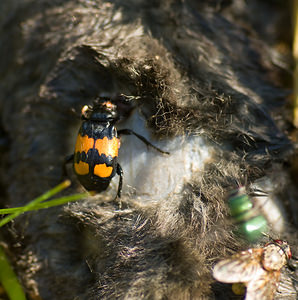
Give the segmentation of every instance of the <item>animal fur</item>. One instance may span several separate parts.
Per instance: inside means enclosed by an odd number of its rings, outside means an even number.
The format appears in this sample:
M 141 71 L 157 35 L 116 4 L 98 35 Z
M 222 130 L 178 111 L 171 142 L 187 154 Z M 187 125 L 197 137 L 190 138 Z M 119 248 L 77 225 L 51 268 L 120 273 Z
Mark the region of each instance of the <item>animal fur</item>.
M 289 65 L 285 55 L 279 54 L 274 47 L 273 37 L 281 33 L 280 23 L 288 17 L 278 4 L 256 1 L 198 1 L 186 0 L 142 1 L 66 0 L 10 1 L 0 3 L 1 43 L 1 124 L 10 142 L 10 149 L 2 154 L 1 180 L 6 193 L 1 197 L 3 205 L 18 206 L 27 202 L 60 182 L 64 157 L 73 151 L 75 139 L 80 121 L 76 116 L 83 105 L 89 104 L 99 95 L 123 94 L 130 96 L 136 108 L 132 115 L 118 126 L 123 128 L 135 124 L 137 118 L 144 123 L 134 130 L 149 137 L 153 143 L 172 153 L 167 158 L 143 146 L 139 147 L 133 137 L 123 140 L 118 162 L 125 165 L 124 176 L 123 210 L 119 211 L 112 201 L 115 194 L 114 182 L 107 192 L 76 203 L 24 215 L 5 228 L 4 233 L 18 273 L 29 297 L 33 299 L 185 299 L 235 299 L 228 287 L 215 282 L 210 270 L 217 260 L 247 246 L 244 241 L 232 233 L 233 225 L 229 218 L 226 203 L 227 191 L 241 185 L 246 186 L 249 193 L 251 184 L 264 180 L 270 182 L 269 194 L 278 197 L 285 207 L 287 224 L 286 230 L 271 233 L 286 239 L 295 250 L 295 226 L 298 205 L 293 200 L 298 194 L 289 174 L 288 165 L 293 153 L 293 146 L 287 136 L 290 126 L 284 104 L 287 96 L 286 81 L 289 77 Z M 70 173 L 73 183 L 69 194 L 83 189 Z M 271 20 L 257 18 L 260 11 L 270 11 Z M 140 183 L 136 172 L 146 178 Z M 188 160 L 178 166 L 179 158 Z M 166 180 L 177 175 L 171 184 Z M 208 155 L 199 155 L 205 148 Z M 181 155 L 173 156 L 181 148 Z

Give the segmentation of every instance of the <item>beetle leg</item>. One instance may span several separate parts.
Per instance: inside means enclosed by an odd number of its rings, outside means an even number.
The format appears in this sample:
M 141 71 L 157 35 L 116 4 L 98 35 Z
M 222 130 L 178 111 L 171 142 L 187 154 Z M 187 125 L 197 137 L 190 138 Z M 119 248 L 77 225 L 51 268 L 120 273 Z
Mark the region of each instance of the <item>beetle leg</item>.
M 70 154 L 72 155 L 67 155 L 64 160 L 63 165 L 62 175 L 62 179 L 66 178 L 68 176 L 67 172 L 66 165 L 73 162 L 74 158 L 74 154 Z
M 119 208 L 120 209 L 122 208 L 121 197 L 122 188 L 123 182 L 123 172 L 122 168 L 119 163 L 117 163 L 116 170 L 117 175 L 119 175 L 119 182 L 118 187 L 117 194 L 114 200 L 114 201 L 118 202 Z
M 118 176 L 119 174 L 119 181 L 117 193 L 115 200 L 117 199 L 118 200 L 119 208 L 120 210 L 122 206 L 121 199 L 121 197 L 123 181 L 123 172 L 122 168 L 119 163 L 117 163 L 116 172 Z
M 149 146 L 160 152 L 160 153 L 169 155 L 170 153 L 166 151 L 164 151 L 150 143 L 149 141 L 142 136 L 133 131 L 134 130 L 128 129 L 122 129 L 118 131 L 119 136 L 120 135 L 122 134 L 125 135 L 134 135 L 138 138 L 144 143 L 148 146 Z

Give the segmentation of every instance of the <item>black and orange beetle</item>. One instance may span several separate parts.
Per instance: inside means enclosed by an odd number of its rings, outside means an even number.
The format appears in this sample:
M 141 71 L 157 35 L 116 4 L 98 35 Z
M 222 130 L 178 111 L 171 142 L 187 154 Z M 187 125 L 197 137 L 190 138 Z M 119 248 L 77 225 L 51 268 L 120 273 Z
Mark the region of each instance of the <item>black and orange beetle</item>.
M 105 97 L 100 97 L 93 101 L 93 106 L 84 106 L 82 109 L 82 124 L 79 130 L 74 153 L 67 158 L 65 163 L 73 162 L 73 169 L 80 183 L 84 186 L 86 190 L 97 192 L 101 192 L 107 189 L 111 181 L 115 174 L 120 175 L 117 194 L 116 198 L 120 198 L 122 189 L 123 177 L 123 172 L 118 160 L 118 151 L 120 147 L 120 141 L 119 137 L 123 134 L 128 135 L 134 135 L 149 146 L 164 154 L 170 154 L 153 145 L 142 136 L 129 129 L 116 130 L 115 125 L 121 118 L 117 104 L 117 98 L 113 100 Z

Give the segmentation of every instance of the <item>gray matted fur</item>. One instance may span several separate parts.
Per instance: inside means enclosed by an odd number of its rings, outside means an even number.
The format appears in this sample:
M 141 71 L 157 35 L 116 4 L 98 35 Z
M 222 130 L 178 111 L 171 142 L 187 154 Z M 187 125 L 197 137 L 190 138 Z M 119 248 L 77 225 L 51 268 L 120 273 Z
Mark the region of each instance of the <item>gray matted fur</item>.
M 279 196 L 287 212 L 286 230 L 272 234 L 281 238 L 286 238 L 295 250 L 294 226 L 297 222 L 297 190 L 291 182 L 287 165 L 293 152 L 293 147 L 286 134 L 289 127 L 284 106 L 288 91 L 284 88 L 289 77 L 287 59 L 274 49 L 274 37 L 283 32 L 279 24 L 287 18 L 277 1 L 206 1 L 88 0 L 56 0 L 22 1 L 2 0 L 0 6 L 1 71 L 0 96 L 2 129 L 10 140 L 10 149 L 2 154 L 1 179 L 6 191 L 2 198 L 4 204 L 14 206 L 23 204 L 57 184 L 61 176 L 63 157 L 72 152 L 79 121 L 73 114 L 100 94 L 113 95 L 120 93 L 131 96 L 156 141 L 167 149 L 167 142 L 182 136 L 194 142 L 199 136 L 210 153 L 202 168 L 191 172 L 191 177 L 180 186 L 179 193 L 171 193 L 158 201 L 135 197 L 130 191 L 123 194 L 124 211 L 118 211 L 111 201 L 116 193 L 113 188 L 107 192 L 74 204 L 25 215 L 6 227 L 9 234 L 5 234 L 19 274 L 28 294 L 33 299 L 163 299 L 237 299 L 226 286 L 214 282 L 211 273 L 212 266 L 218 259 L 246 246 L 244 242 L 232 233 L 233 225 L 230 220 L 225 202 L 227 190 L 244 184 L 249 192 L 250 184 L 265 179 L 271 182 L 270 194 Z M 169 155 L 170 165 L 160 167 L 165 174 L 173 172 L 174 162 Z M 154 179 L 149 168 L 146 185 L 150 188 Z M 74 183 L 69 193 L 82 189 L 72 176 Z M 156 161 L 154 157 L 147 160 L 143 168 L 148 168 Z M 185 156 L 191 160 L 196 153 L 186 152 Z M 124 183 L 135 179 L 124 174 Z M 119 163 L 129 160 L 119 154 Z M 167 188 L 168 182 L 161 180 L 159 184 Z M 161 156 L 148 148 L 149 155 Z M 122 148 L 132 151 L 123 141 Z M 175 173 L 184 172 L 177 167 Z

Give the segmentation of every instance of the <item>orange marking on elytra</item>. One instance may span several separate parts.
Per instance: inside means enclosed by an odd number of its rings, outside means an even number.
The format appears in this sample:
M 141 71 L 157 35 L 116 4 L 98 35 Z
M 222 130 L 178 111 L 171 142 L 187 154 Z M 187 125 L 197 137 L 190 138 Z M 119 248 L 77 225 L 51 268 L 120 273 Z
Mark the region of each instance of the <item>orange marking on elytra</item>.
M 98 151 L 99 155 L 104 154 L 107 156 L 110 155 L 113 157 L 117 157 L 118 155 L 118 150 L 120 147 L 120 141 L 118 138 L 114 137 L 110 140 L 106 137 L 102 138 L 104 139 L 97 139 L 95 143 L 95 147 Z
M 93 148 L 94 143 L 94 139 L 93 138 L 89 138 L 87 135 L 83 136 L 82 136 L 79 134 L 77 138 L 76 144 L 75 147 L 75 153 L 78 152 L 83 153 L 81 152 L 85 152 L 87 155 L 88 150 Z
M 108 167 L 105 163 L 103 164 L 99 164 L 94 166 L 94 174 L 100 177 L 109 177 L 112 173 L 113 167 Z
M 78 163 L 74 163 L 74 167 L 76 174 L 81 175 L 87 175 L 89 172 L 89 165 L 86 163 L 81 161 Z

